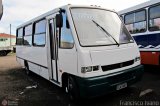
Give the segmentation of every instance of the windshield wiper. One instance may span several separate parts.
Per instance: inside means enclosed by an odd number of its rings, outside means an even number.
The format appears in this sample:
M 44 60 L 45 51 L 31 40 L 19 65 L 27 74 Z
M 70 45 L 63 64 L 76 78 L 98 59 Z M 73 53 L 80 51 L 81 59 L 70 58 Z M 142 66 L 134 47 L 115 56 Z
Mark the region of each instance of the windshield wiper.
M 94 24 L 98 27 L 99 27 L 109 36 L 115 41 L 119 48 L 120 45 L 112 35 L 101 26 L 96 22 L 93 20 L 92 20 Z

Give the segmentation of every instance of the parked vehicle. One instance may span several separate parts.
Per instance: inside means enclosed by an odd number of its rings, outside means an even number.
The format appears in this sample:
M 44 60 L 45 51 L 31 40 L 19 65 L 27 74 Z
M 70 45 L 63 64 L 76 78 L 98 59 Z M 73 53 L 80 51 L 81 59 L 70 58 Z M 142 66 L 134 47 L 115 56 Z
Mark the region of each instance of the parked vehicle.
M 143 3 L 127 9 L 120 11 L 119 14 L 126 25 L 127 28 L 134 38 L 138 45 L 140 50 L 141 56 L 141 60 L 142 64 L 149 65 L 155 65 L 160 66 L 160 1 L 158 0 L 150 0 L 150 1 Z
M 8 53 L 12 51 L 13 53 L 15 50 L 16 36 L 8 34 L 2 33 L 0 33 L 0 56 L 6 56 Z
M 0 47 L 0 56 L 5 56 L 9 53 L 11 52 L 11 48 L 9 47 Z
M 62 7 L 55 9 L 25 23 L 17 28 L 17 39 L 16 52 L 17 60 L 20 64 L 26 68 L 26 72 L 28 75 L 31 71 L 41 76 L 55 84 L 59 86 L 59 87 L 63 87 L 68 94 L 71 100 L 76 100 L 82 97 L 87 98 L 98 96 L 125 88 L 135 83 L 141 79 L 143 72 L 143 67 L 140 63 L 140 54 L 137 46 L 135 42 L 127 30 L 125 26 L 121 21 L 118 15 L 115 11 L 104 9 L 100 7 L 90 6 L 81 6 L 67 5 Z

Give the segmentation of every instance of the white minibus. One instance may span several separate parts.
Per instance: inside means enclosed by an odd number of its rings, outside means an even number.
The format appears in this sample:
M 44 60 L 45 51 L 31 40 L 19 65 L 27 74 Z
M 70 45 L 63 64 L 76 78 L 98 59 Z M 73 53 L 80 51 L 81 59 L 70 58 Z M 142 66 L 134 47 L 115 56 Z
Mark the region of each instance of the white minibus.
M 17 60 L 22 66 L 26 68 L 26 72 L 28 75 L 31 71 L 41 76 L 55 84 L 60 87 L 63 87 L 67 94 L 68 93 L 71 100 L 77 100 L 80 98 L 90 98 L 102 95 L 122 89 L 127 87 L 135 83 L 141 79 L 143 72 L 143 67 L 140 63 L 140 54 L 137 45 L 127 30 L 125 26 L 121 21 L 117 13 L 114 11 L 95 6 L 81 6 L 67 5 L 53 10 L 21 25 L 17 29 L 17 37 L 16 54 Z

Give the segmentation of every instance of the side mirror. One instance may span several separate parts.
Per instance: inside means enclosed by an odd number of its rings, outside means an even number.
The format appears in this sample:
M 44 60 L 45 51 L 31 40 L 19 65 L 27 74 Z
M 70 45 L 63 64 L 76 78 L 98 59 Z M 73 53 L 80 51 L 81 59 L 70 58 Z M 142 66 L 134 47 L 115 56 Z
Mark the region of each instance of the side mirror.
M 60 28 L 63 26 L 63 18 L 62 14 L 57 14 L 56 17 L 56 26 Z

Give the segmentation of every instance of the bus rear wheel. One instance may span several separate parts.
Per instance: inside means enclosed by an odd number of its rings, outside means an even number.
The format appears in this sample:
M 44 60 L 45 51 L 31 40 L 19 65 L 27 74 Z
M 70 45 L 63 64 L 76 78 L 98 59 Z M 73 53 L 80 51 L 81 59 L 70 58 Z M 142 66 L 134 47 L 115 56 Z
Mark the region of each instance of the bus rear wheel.
M 29 67 L 27 62 L 25 61 L 24 63 L 25 67 L 25 71 L 26 75 L 28 75 L 29 77 L 30 73 Z
M 67 81 L 67 85 L 65 89 L 66 91 L 66 93 L 68 93 L 69 98 L 71 101 L 78 102 L 80 98 L 79 99 L 79 94 L 78 90 L 77 85 L 73 77 L 69 76 Z

